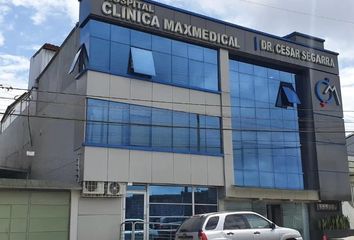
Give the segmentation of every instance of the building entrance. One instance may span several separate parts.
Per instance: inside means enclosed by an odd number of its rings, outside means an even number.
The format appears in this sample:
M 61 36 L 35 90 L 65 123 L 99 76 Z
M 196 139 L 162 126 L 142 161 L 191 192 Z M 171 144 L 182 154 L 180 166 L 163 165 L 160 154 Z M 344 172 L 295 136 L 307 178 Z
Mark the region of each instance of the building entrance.
M 283 226 L 283 218 L 282 209 L 281 205 L 277 205 L 273 204 L 271 205 L 267 205 L 267 218 L 273 222 L 277 225 L 279 226 Z
M 146 234 L 148 233 L 146 216 L 147 216 L 146 191 L 128 191 L 126 195 L 125 204 L 125 220 L 123 225 L 124 233 L 124 240 L 144 240 L 148 239 Z

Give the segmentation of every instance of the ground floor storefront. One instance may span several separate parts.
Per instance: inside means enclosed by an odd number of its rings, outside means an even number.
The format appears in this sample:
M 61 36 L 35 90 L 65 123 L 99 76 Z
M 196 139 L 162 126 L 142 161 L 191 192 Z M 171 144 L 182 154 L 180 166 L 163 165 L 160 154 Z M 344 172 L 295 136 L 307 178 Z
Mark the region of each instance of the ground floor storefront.
M 304 240 L 321 239 L 321 234 L 318 228 L 318 220 L 329 214 L 337 214 L 331 209 L 318 209 L 325 203 L 276 199 L 262 199 L 228 198 L 224 196 L 224 188 L 208 186 L 158 185 L 150 184 L 127 184 L 124 194 L 118 197 L 83 197 L 80 192 L 76 192 L 76 197 L 72 197 L 71 216 L 77 216 L 77 227 L 72 220 L 70 226 L 77 230 L 77 239 L 82 240 L 90 238 L 105 240 L 112 239 L 137 240 L 160 239 L 174 239 L 175 231 L 185 219 L 193 215 L 221 211 L 252 211 L 262 215 L 280 226 L 296 229 L 302 234 Z M 77 203 L 75 208 L 75 198 Z
M 309 208 L 309 204 L 306 203 L 286 201 L 277 201 L 230 199 L 225 199 L 222 193 L 222 189 L 214 187 L 186 186 L 175 186 L 143 185 L 134 185 L 126 187 L 128 188 L 122 203 L 122 213 L 121 238 L 130 239 L 134 227 L 135 238 L 141 239 L 145 234 L 145 238 L 154 239 L 173 239 L 174 233 L 180 224 L 187 218 L 193 215 L 198 214 L 220 211 L 254 211 L 266 217 L 277 224 L 277 225 L 296 229 L 300 231 L 305 240 L 310 240 Z

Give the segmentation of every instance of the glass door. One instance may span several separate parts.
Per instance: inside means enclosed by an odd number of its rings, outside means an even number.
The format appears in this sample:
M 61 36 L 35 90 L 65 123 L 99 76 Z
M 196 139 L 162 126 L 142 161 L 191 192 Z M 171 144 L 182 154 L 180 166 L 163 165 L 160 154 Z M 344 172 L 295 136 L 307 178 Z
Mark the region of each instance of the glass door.
M 146 192 L 132 191 L 128 191 L 126 195 L 125 204 L 125 213 L 124 236 L 124 240 L 147 240 L 147 235 L 146 206 Z

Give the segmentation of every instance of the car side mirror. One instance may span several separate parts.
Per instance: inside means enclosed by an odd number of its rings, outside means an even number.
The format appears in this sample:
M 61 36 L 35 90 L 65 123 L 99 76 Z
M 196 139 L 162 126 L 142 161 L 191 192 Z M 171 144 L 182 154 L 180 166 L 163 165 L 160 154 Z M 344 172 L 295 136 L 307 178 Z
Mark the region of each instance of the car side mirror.
M 271 226 L 270 226 L 273 231 L 276 227 L 277 226 L 273 223 L 271 223 Z

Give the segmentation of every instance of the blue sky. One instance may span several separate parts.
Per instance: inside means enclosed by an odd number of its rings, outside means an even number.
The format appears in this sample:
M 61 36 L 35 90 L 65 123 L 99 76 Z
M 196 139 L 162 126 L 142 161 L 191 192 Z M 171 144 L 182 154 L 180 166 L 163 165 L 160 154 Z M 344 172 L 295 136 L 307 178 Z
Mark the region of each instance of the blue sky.
M 195 0 L 158 0 L 165 3 L 235 23 L 239 25 L 281 36 L 287 35 L 294 30 L 326 39 L 326 48 L 340 53 L 340 68 L 345 116 L 347 130 L 354 130 L 354 112 L 347 111 L 354 111 L 354 15 L 354 0 L 334 1 L 330 0 Z M 0 85 L 27 88 L 29 62 L 30 58 L 45 42 L 60 45 L 78 20 L 79 8 L 78 0 L 0 0 Z M 13 97 L 21 93 L 14 91 L 8 92 L 0 89 L 0 97 Z M 0 112 L 3 112 L 10 102 L 0 99 Z

